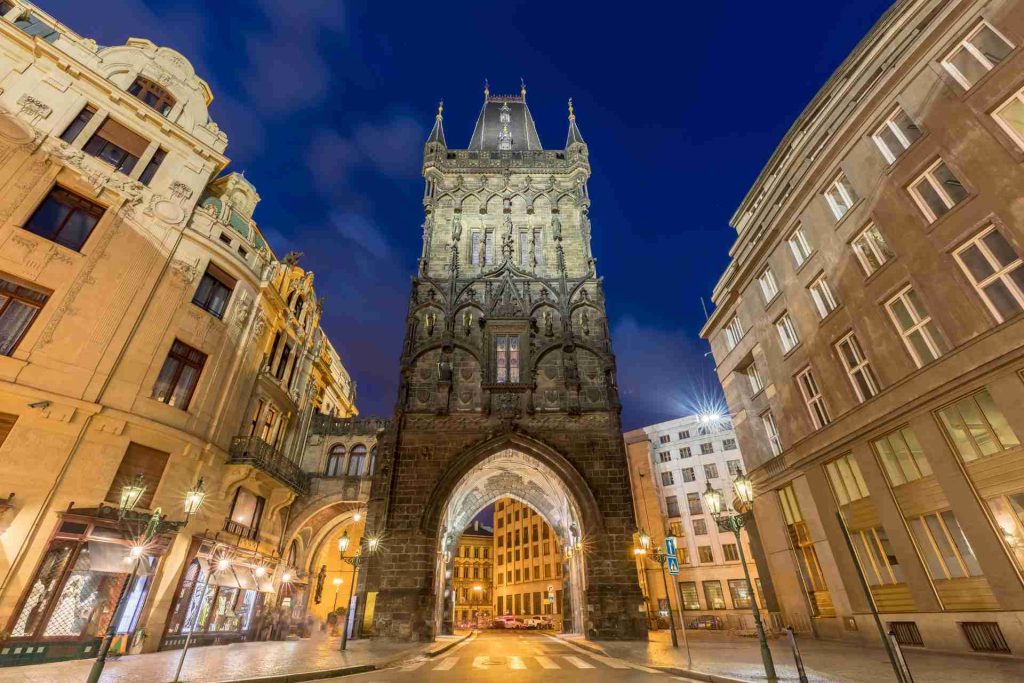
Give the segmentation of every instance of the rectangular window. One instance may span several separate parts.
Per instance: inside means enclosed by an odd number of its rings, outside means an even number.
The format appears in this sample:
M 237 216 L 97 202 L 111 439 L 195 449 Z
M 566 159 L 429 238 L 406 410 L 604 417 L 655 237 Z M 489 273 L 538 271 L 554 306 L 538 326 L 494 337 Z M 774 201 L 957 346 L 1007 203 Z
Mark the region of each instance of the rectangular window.
M 86 105 L 80 112 L 72 122 L 68 126 L 61 135 L 59 139 L 68 144 L 73 144 L 82 131 L 95 115 L 96 111 L 93 107 Z
M 694 519 L 692 522 L 694 533 L 694 535 L 698 536 L 707 535 L 707 530 L 706 521 L 703 519 Z
M 895 255 L 884 239 L 877 227 L 873 224 L 869 224 L 852 241 L 851 246 L 866 274 L 871 275 Z
M 700 493 L 692 492 L 687 494 L 687 501 L 689 513 L 692 515 L 699 515 L 703 514 Z
M 533 252 L 536 265 L 540 266 L 544 264 L 543 253 L 542 229 L 536 227 L 533 231 Z
M 135 166 L 148 147 L 149 142 L 123 125 L 108 117 L 83 147 L 83 151 L 113 166 L 115 170 L 130 175 Z
M 689 438 L 690 434 L 689 430 L 685 430 L 678 433 L 678 437 L 680 440 Z
M 824 319 L 837 308 L 838 304 L 824 274 L 814 280 L 808 288 L 809 292 L 820 319 Z
M 661 463 L 666 463 L 671 461 L 671 451 L 665 451 L 658 454 L 660 464 Z
M 986 22 L 981 22 L 943 59 L 942 65 L 963 88 L 969 89 L 989 71 L 1005 59 L 1014 46 Z
M 55 187 L 49 193 L 24 226 L 26 230 L 68 248 L 79 252 L 105 211 L 102 207 L 59 187 Z
M 740 558 L 739 557 L 737 545 L 733 543 L 726 543 L 722 545 L 724 561 L 729 562 L 738 562 Z
M 32 13 L 28 13 L 23 15 L 13 23 L 14 25 L 30 36 L 36 36 L 49 43 L 54 44 L 61 34 L 56 29 L 42 21 L 39 17 Z
M 939 580 L 983 575 L 982 570 L 952 510 L 939 513 L 933 513 L 909 520 L 910 528 L 931 578 Z
M 807 367 L 797 375 L 797 382 L 815 428 L 819 429 L 829 424 L 831 420 L 827 406 L 815 379 L 811 368 Z
M 787 353 L 794 349 L 799 343 L 799 338 L 797 334 L 796 329 L 787 311 L 780 318 L 776 320 L 775 324 L 784 353 Z
M 1024 270 L 1021 258 L 998 229 L 994 226 L 990 226 L 954 252 L 957 260 L 979 295 L 999 322 L 1019 314 L 1024 308 Z
M 850 209 L 857 200 L 857 196 L 852 186 L 844 174 L 840 173 L 839 175 L 825 191 L 824 195 L 828 204 L 837 220 L 841 219 Z
M 888 163 L 892 163 L 922 135 L 920 129 L 901 108 L 897 107 L 874 133 L 873 140 Z
M 256 495 L 250 491 L 240 487 L 236 491 L 229 517 L 229 523 L 255 534 L 259 529 L 265 502 L 264 498 Z
M 712 610 L 722 610 L 726 609 L 726 605 L 720 580 L 713 580 L 711 581 L 703 581 L 703 586 L 708 608 Z
M 932 471 L 923 450 L 912 429 L 908 427 L 903 427 L 872 442 L 873 446 L 881 461 L 891 486 L 895 487 L 931 475 Z
M 879 391 L 877 382 L 869 363 L 860 346 L 855 334 L 851 332 L 836 344 L 836 348 L 854 388 L 860 403 L 876 395 Z
M 733 316 L 726 325 L 725 330 L 726 341 L 728 349 L 732 350 L 739 344 L 743 337 L 744 331 L 738 316 Z
M 935 221 L 968 197 L 968 192 L 948 167 L 943 160 L 939 159 L 917 179 L 909 185 L 909 190 L 916 203 L 929 222 Z
M 682 468 L 681 472 L 684 482 L 691 482 L 695 481 L 695 473 L 694 468 L 690 467 L 686 468 Z
M 715 479 L 719 477 L 718 469 L 717 468 L 717 464 L 713 463 L 703 465 L 705 479 Z
M 926 311 L 919 297 L 912 286 L 908 286 L 886 303 L 886 308 L 903 341 L 918 367 L 921 367 L 935 360 L 948 350 L 948 345 L 930 316 Z
M 205 354 L 175 339 L 153 388 L 152 398 L 166 404 L 183 410 L 187 410 L 207 358 Z
M 692 456 L 691 447 L 687 446 L 680 449 L 679 452 L 679 457 L 682 459 L 688 458 Z
M 731 438 L 723 440 L 722 445 L 723 450 L 734 450 L 737 448 L 736 439 Z
M 236 282 L 237 281 L 211 262 L 208 266 L 198 286 L 192 301 L 193 304 L 207 311 L 218 318 L 222 318 Z
M 812 541 L 797 500 L 792 485 L 788 485 L 779 490 L 779 497 L 792 546 L 796 552 L 800 561 L 799 566 L 801 578 L 815 616 L 830 616 L 834 614 L 834 608 L 824 578 L 813 541 Z
M 144 185 L 149 186 L 153 178 L 166 157 L 166 152 L 162 149 L 157 149 L 147 164 L 138 180 Z
M 839 504 L 844 505 L 868 496 L 869 492 L 858 465 L 851 454 L 846 454 L 826 464 L 825 470 Z
M 790 235 L 787 241 L 792 252 L 797 268 L 804 264 L 812 253 L 812 248 L 801 226 L 798 226 Z
M 667 435 L 660 435 L 659 437 L 659 441 L 661 444 L 665 444 L 669 443 L 671 439 L 670 435 L 665 434 Z
M 48 299 L 48 295 L 25 286 L 0 278 L 0 356 L 10 356 L 16 348 Z
M 695 582 L 678 582 L 679 589 L 683 604 L 683 610 L 697 611 L 700 610 L 697 588 Z
M 675 496 L 667 496 L 665 500 L 666 504 L 666 514 L 670 517 L 680 517 L 680 512 L 678 502 L 678 498 Z
M 481 233 L 478 229 L 471 232 L 470 261 L 471 265 L 481 265 Z
M 759 393 L 764 389 L 763 379 L 757 367 L 756 363 L 751 362 L 744 371 L 750 384 L 753 396 Z
M 726 464 L 730 476 L 735 477 L 742 473 L 742 462 L 739 460 L 728 460 Z
M 104 500 L 113 503 L 119 503 L 121 496 L 122 487 L 135 481 L 140 474 L 145 487 L 144 492 L 137 505 L 143 509 L 151 509 L 153 498 L 161 479 L 169 457 L 169 453 L 146 447 L 130 441 Z
M 1019 90 L 1011 98 L 995 110 L 992 115 L 996 121 L 1010 136 L 1019 147 L 1024 149 L 1024 90 Z
M 1010 427 L 1002 411 L 997 407 L 988 391 L 984 389 L 939 411 L 940 420 L 950 440 L 964 461 L 969 462 L 992 455 L 1019 445 L 1019 440 Z
M 770 448 L 773 455 L 777 456 L 781 454 L 782 450 L 781 442 L 774 417 L 770 410 L 761 415 L 763 425 L 765 429 Z
M 728 582 L 734 609 L 750 609 L 752 606 L 752 597 L 748 583 L 745 579 L 731 579 Z
M 1019 570 L 1024 570 L 1024 490 L 988 500 L 987 502 L 1002 533 L 1003 539 L 1014 558 Z
M 663 486 L 668 486 L 674 484 L 674 477 L 672 471 L 666 471 L 661 473 L 661 482 Z
M 494 242 L 494 230 L 486 230 L 484 236 L 485 262 L 486 265 L 493 265 L 495 257 Z
M 713 444 L 710 442 L 706 442 L 700 444 L 701 455 L 708 455 L 713 453 Z
M 706 546 L 698 546 L 698 555 L 699 563 L 704 564 L 713 564 L 714 562 L 712 547 L 704 545 Z
M 496 382 L 517 384 L 520 380 L 519 365 L 519 335 L 497 335 L 495 339 L 496 349 Z
M 779 292 L 778 284 L 773 272 L 770 267 L 766 267 L 758 277 L 758 281 L 766 304 L 772 301 Z

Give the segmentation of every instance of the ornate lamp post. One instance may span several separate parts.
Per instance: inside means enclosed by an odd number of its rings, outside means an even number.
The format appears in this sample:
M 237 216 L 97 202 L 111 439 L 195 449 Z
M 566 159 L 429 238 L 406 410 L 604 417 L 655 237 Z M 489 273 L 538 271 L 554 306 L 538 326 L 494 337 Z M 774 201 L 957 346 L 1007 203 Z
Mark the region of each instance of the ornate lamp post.
M 332 582 L 335 587 L 335 596 L 332 611 L 336 611 L 340 587 L 343 583 L 343 579 L 339 577 L 334 578 Z
M 347 648 L 349 612 L 351 608 L 352 598 L 357 573 L 365 557 L 362 553 L 362 548 L 357 549 L 355 554 L 350 557 L 346 554 L 350 544 L 347 529 L 339 540 L 338 546 L 341 560 L 353 566 L 353 575 L 350 585 L 348 601 L 346 604 L 344 621 L 342 625 L 342 638 L 340 650 L 344 652 Z M 379 546 L 379 539 L 375 537 L 366 538 L 365 544 L 367 556 L 375 553 Z
M 641 529 L 638 534 L 639 546 L 634 548 L 634 555 L 650 559 L 659 565 L 663 582 L 666 599 L 669 604 L 669 616 L 672 644 L 675 649 L 679 647 L 678 638 L 673 616 L 671 612 L 671 602 L 666 571 L 666 565 L 668 557 L 665 551 L 659 546 L 652 547 L 651 537 L 645 530 Z
M 704 502 L 720 530 L 724 532 L 730 531 L 734 534 L 749 593 L 751 597 L 751 607 L 759 640 L 764 668 L 767 678 L 774 680 L 776 676 L 772 656 L 768 646 L 762 620 L 756 602 L 754 589 L 750 576 L 740 535 L 740 531 L 748 521 L 753 500 L 753 483 L 740 471 L 734 480 L 733 487 L 736 497 L 748 512 L 730 513 L 725 510 L 724 497 L 721 492 L 712 488 L 709 481 L 703 494 Z

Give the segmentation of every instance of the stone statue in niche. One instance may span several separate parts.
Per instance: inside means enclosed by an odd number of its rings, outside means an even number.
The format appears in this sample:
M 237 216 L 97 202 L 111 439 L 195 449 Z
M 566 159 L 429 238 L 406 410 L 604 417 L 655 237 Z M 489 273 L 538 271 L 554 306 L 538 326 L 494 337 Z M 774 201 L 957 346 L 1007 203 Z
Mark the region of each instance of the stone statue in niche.
M 437 316 L 435 312 L 431 311 L 425 314 L 424 318 L 424 322 L 426 327 L 426 331 L 428 336 L 432 336 L 435 329 Z
M 581 315 L 581 326 L 584 336 L 589 336 L 590 332 L 589 317 L 585 310 Z
M 550 310 L 545 310 L 543 313 L 544 332 L 545 336 L 549 337 L 553 337 L 553 329 L 552 314 Z
M 452 383 L 453 369 L 450 354 L 446 353 L 438 363 L 438 378 L 440 382 Z
M 560 220 L 557 215 L 552 215 L 552 225 L 553 237 L 555 241 L 562 241 L 562 226 Z
M 453 218 L 452 239 L 453 246 L 458 243 L 461 239 L 462 229 L 461 218 L 457 215 Z
M 506 216 L 504 222 L 504 232 L 502 240 L 502 250 L 503 254 L 506 259 L 512 259 L 514 251 L 513 238 L 513 226 L 510 217 Z
M 467 310 L 463 315 L 463 327 L 465 336 L 470 336 L 472 328 L 473 316 L 471 312 Z

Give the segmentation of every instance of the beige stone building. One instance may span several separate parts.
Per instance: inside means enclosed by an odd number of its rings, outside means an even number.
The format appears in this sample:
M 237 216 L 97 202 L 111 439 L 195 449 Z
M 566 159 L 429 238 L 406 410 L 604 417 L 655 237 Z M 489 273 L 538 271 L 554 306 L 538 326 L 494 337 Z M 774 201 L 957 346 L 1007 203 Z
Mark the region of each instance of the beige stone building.
M 454 627 L 459 628 L 486 628 L 490 625 L 493 614 L 493 601 L 494 533 L 492 528 L 480 524 L 477 519 L 464 530 L 456 547 L 455 556 L 452 563 L 452 592 Z
M 321 312 L 311 274 L 301 269 L 294 254 L 280 260 L 266 243 L 252 216 L 260 197 L 241 174 L 225 174 L 227 138 L 206 111 L 213 95 L 183 55 L 135 37 L 122 46 L 100 47 L 29 3 L 0 1 L 0 380 L 0 482 L 9 498 L 0 509 L 0 665 L 91 656 L 113 619 L 117 597 L 130 579 L 115 625 L 119 648 L 174 648 L 192 628 L 195 645 L 265 637 L 268 614 L 307 600 L 296 548 L 283 537 L 293 502 L 311 492 L 311 478 L 298 464 L 315 408 L 345 417 L 354 414 L 352 383 L 319 326 Z M 151 510 L 166 518 L 136 564 L 129 560 Z M 124 491 L 140 477 L 144 490 L 133 512 L 122 519 L 117 512 Z M 203 506 L 186 522 L 183 502 L 201 481 L 206 495 Z
M 870 612 L 872 602 L 903 644 L 945 650 L 1024 654 L 1024 345 L 1024 228 L 1020 206 L 1024 153 L 1024 6 L 1017 2 L 903 0 L 888 11 L 808 105 L 770 159 L 732 221 L 737 233 L 731 262 L 714 290 L 715 311 L 702 333 L 711 345 L 757 497 L 754 507 L 772 581 L 786 622 L 826 637 L 879 642 Z M 858 567 L 870 587 L 870 596 L 860 589 Z M 852 538 L 853 554 L 843 537 L 844 524 Z
M 556 629 L 561 629 L 563 604 L 563 559 L 560 542 L 545 519 L 529 506 L 513 498 L 502 498 L 495 503 L 494 522 L 495 590 L 495 616 L 508 615 L 549 619 Z

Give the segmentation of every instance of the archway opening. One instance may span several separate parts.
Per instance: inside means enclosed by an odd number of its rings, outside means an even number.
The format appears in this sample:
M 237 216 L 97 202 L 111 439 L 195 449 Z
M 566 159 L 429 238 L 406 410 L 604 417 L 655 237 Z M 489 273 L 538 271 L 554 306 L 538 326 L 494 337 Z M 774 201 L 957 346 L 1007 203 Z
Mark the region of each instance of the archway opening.
M 357 549 L 361 548 L 365 525 L 365 511 L 360 507 L 354 507 L 317 530 L 312 540 L 313 544 L 306 570 L 310 585 L 308 611 L 315 623 L 333 635 L 340 635 L 343 625 L 347 624 L 350 638 L 356 630 L 354 620 L 356 612 L 352 606 L 357 604 L 357 586 L 359 579 L 356 567 L 343 559 L 339 541 L 346 536 L 348 541 L 347 556 L 351 557 Z

